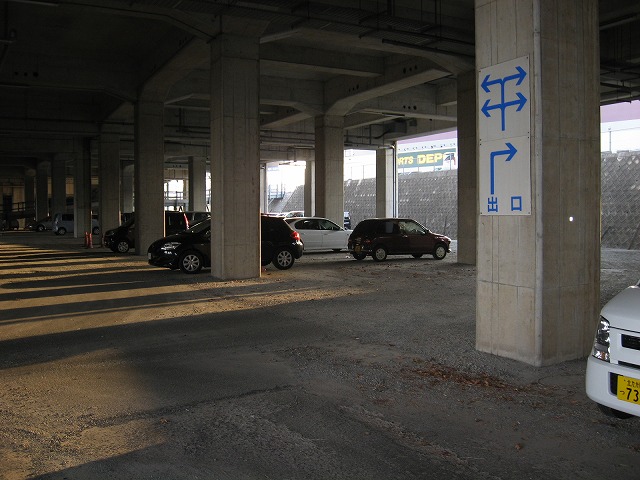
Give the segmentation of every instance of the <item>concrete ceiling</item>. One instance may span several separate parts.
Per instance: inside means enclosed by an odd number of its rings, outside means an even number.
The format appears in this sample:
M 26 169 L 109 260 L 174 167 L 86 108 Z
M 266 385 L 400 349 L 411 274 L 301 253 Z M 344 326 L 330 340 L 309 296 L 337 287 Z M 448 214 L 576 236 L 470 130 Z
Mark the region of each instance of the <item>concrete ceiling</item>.
M 247 31 L 252 28 L 260 29 L 261 156 L 263 160 L 289 158 L 298 151 L 313 148 L 313 116 L 328 111 L 346 116 L 345 144 L 355 147 L 374 147 L 404 137 L 455 126 L 456 74 L 474 69 L 474 0 L 111 0 L 0 0 L 0 173 L 12 166 L 34 169 L 36 159 L 73 151 L 73 138 L 97 136 L 102 127 L 122 133 L 124 155 L 131 154 L 133 137 L 133 103 L 144 85 L 164 75 L 173 79 L 166 103 L 165 131 L 167 158 L 207 154 L 209 138 L 209 93 L 208 44 L 224 30 Z M 600 0 L 601 92 L 603 104 L 640 98 L 640 5 L 636 0 Z

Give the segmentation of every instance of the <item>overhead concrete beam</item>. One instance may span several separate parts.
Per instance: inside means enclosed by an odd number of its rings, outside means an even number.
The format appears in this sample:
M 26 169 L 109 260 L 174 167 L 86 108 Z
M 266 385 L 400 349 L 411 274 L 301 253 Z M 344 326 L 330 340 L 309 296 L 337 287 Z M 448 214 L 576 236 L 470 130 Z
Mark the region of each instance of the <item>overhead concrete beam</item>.
M 384 62 L 382 58 L 363 55 L 350 54 L 336 55 L 335 52 L 314 48 L 303 48 L 271 44 L 263 44 L 260 48 L 260 59 L 261 69 L 278 68 L 293 68 L 300 71 L 310 71 L 332 75 L 345 75 L 361 77 L 375 77 L 384 74 Z
M 357 79 L 341 77 L 328 81 L 325 90 L 326 106 L 325 110 L 327 114 L 344 116 L 358 104 L 377 97 L 397 92 L 424 83 L 449 76 L 450 72 L 435 68 L 431 61 L 417 58 L 388 67 L 385 75 L 374 79 Z
M 260 81 L 260 103 L 267 105 L 292 106 L 301 111 L 306 112 L 313 116 L 322 112 L 323 98 L 324 93 L 322 83 L 317 81 L 292 79 L 281 77 L 261 76 Z

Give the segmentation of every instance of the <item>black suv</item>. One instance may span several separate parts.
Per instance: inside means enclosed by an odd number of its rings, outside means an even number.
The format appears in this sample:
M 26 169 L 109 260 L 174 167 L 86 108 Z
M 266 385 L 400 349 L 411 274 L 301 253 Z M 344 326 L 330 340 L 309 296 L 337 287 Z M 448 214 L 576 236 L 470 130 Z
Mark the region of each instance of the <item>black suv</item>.
M 183 232 L 165 237 L 154 242 L 148 249 L 148 261 L 150 265 L 174 269 L 180 268 L 184 273 L 198 273 L 202 268 L 211 266 L 210 255 L 211 220 L 197 224 Z M 261 216 L 261 254 L 263 267 L 271 262 L 277 269 L 285 270 L 291 268 L 295 260 L 301 257 L 303 252 L 303 246 L 299 234 L 295 231 L 281 218 L 275 217 Z
M 348 242 L 348 249 L 355 259 L 361 260 L 370 254 L 376 262 L 386 260 L 387 255 L 410 254 L 417 259 L 425 254 L 431 254 L 435 259 L 442 260 L 450 250 L 451 239 L 443 235 L 434 233 L 414 220 L 406 218 L 376 218 L 364 220 L 357 225 L 350 236 Z
M 107 231 L 103 238 L 103 245 L 116 253 L 125 253 L 135 247 L 135 216 L 129 213 L 129 218 L 118 227 Z M 165 211 L 165 231 L 167 235 L 184 231 L 192 225 L 210 217 L 210 212 L 199 212 Z

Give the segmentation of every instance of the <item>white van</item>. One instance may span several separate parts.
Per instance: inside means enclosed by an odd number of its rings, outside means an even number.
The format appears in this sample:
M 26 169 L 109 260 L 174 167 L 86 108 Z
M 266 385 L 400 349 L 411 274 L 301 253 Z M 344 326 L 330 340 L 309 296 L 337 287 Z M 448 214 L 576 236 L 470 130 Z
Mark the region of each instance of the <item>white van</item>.
M 72 233 L 74 232 L 74 213 L 58 213 L 54 215 L 52 225 L 52 231 L 57 235 L 65 235 L 67 232 Z M 100 229 L 97 215 L 92 215 L 92 235 L 100 235 Z

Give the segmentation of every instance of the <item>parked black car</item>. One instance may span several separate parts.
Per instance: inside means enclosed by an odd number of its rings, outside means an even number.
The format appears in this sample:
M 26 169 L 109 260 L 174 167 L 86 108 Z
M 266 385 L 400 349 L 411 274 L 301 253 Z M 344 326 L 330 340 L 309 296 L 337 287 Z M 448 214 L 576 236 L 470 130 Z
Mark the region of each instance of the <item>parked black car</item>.
M 451 239 L 443 235 L 434 233 L 414 220 L 406 218 L 377 218 L 364 220 L 358 224 L 349 237 L 348 248 L 355 259 L 361 260 L 370 254 L 376 262 L 386 260 L 387 255 L 410 254 L 417 259 L 425 254 L 430 254 L 438 260 L 443 259 L 450 250 Z
M 103 245 L 116 253 L 125 253 L 135 247 L 135 216 L 129 213 L 130 217 L 118 227 L 107 231 L 103 238 Z M 168 235 L 184 231 L 192 225 L 210 217 L 210 212 L 206 212 L 190 211 L 186 212 L 178 211 L 165 211 L 165 233 Z
M 184 273 L 197 273 L 203 268 L 211 266 L 210 255 L 211 220 L 205 220 L 183 232 L 165 237 L 154 242 L 148 249 L 148 261 L 150 265 L 174 269 L 180 268 Z M 279 269 L 284 270 L 291 268 L 295 260 L 301 257 L 303 252 L 303 246 L 299 234 L 295 231 L 281 218 L 275 217 L 261 216 L 261 254 L 263 266 L 271 263 Z

